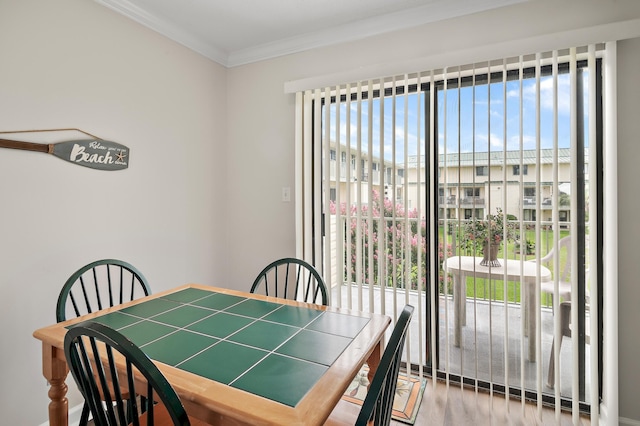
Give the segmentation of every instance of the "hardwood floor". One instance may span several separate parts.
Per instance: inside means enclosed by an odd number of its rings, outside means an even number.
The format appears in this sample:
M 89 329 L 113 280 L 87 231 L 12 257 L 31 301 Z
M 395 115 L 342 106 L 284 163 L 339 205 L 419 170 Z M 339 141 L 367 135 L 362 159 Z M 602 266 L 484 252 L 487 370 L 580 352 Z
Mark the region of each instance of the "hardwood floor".
M 504 397 L 500 395 L 494 395 L 492 399 L 488 392 L 477 392 L 472 388 L 461 390 L 459 385 L 450 384 L 448 391 L 446 383 L 438 382 L 434 391 L 433 384 L 429 381 L 422 400 L 415 426 L 425 425 L 472 425 L 476 426 L 493 425 L 572 425 L 571 413 L 567 412 L 561 413 L 560 421 L 556 422 L 554 408 L 543 407 L 541 419 L 539 418 L 536 405 L 529 403 L 525 404 L 524 411 L 520 400 L 509 398 L 508 407 Z M 581 417 L 579 425 L 590 425 L 589 417 Z M 392 425 L 400 426 L 405 424 L 392 420 Z

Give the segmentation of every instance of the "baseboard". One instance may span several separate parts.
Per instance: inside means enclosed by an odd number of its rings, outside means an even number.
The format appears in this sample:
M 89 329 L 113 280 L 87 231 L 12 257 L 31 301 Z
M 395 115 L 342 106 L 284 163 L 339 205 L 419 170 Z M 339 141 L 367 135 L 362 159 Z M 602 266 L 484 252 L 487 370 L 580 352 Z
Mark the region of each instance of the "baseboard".
M 640 426 L 640 421 L 622 417 L 620 417 L 619 420 L 619 424 L 622 426 Z
M 78 426 L 80 421 L 81 415 L 82 413 L 83 403 L 82 403 L 78 405 L 69 409 L 68 418 L 68 422 L 69 426 Z M 38 426 L 49 426 L 49 422 L 47 421 Z

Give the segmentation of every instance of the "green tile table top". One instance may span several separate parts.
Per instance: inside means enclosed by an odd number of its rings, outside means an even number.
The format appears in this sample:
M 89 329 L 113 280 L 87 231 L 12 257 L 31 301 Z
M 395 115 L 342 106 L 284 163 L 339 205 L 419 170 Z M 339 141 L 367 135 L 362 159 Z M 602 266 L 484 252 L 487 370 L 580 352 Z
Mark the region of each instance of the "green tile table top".
M 281 304 L 193 288 L 187 288 L 113 312 L 107 313 L 94 319 L 118 330 L 133 341 L 151 358 L 175 367 L 281 403 L 294 407 L 322 376 L 366 325 L 369 320 L 365 318 L 310 308 Z

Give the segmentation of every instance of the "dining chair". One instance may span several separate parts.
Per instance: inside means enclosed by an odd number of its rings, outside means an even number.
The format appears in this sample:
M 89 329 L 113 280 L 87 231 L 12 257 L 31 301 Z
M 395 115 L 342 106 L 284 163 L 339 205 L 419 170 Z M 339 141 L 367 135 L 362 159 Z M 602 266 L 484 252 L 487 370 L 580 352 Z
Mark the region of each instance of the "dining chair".
M 58 322 L 73 318 L 149 295 L 151 291 L 147 280 L 137 268 L 126 262 L 114 259 L 104 259 L 87 264 L 71 275 L 62 288 L 58 298 L 56 310 L 56 318 Z
M 325 282 L 315 267 L 303 260 L 295 258 L 283 258 L 274 261 L 265 267 L 258 275 L 254 281 L 250 291 L 252 293 L 260 292 L 268 296 L 271 296 L 302 301 L 309 303 L 328 305 L 328 294 Z
M 93 416 L 93 424 L 97 426 L 136 425 L 181 425 L 205 425 L 202 421 L 188 416 L 180 399 L 171 385 L 152 361 L 132 342 L 119 332 L 103 324 L 90 321 L 85 321 L 69 329 L 64 340 L 64 351 L 68 366 Z M 123 396 L 120 389 L 127 389 L 128 399 Z M 127 408 L 135 414 L 131 418 L 127 415 Z
M 126 262 L 114 259 L 104 259 L 87 264 L 73 273 L 65 283 L 59 295 L 56 308 L 56 321 L 60 322 L 73 318 L 149 295 L 151 291 L 146 279 L 138 269 Z M 89 407 L 85 402 L 81 415 L 79 426 L 88 426 Z
M 340 405 L 334 410 L 325 425 L 386 426 L 390 424 L 393 408 L 393 404 L 397 386 L 399 371 L 402 359 L 402 353 L 409 325 L 414 309 L 412 305 L 405 305 L 394 327 L 390 338 L 386 346 L 379 364 L 375 373 L 355 422 L 343 413 L 339 412 L 342 408 Z

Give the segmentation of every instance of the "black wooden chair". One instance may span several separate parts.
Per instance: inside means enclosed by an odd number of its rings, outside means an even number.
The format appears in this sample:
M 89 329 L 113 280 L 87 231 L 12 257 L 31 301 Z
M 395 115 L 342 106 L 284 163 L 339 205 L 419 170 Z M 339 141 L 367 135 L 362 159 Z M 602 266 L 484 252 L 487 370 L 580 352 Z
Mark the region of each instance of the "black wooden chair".
M 86 321 L 70 328 L 65 336 L 64 345 L 65 356 L 71 372 L 93 416 L 93 424 L 97 426 L 136 425 L 204 425 L 200 420 L 188 418 L 183 405 L 175 391 L 154 363 L 132 342 L 117 331 L 107 326 L 96 322 Z M 123 396 L 121 389 L 127 389 L 128 399 Z M 133 410 L 133 416 L 127 414 L 127 409 Z M 138 381 L 143 375 L 145 380 Z
M 267 266 L 259 273 L 252 286 L 250 292 L 255 293 L 259 292 L 269 296 L 277 297 L 302 301 L 309 303 L 328 305 L 328 295 L 326 285 L 323 279 L 315 267 L 303 260 L 295 258 L 282 258 L 271 263 Z
M 386 426 L 390 425 L 403 349 L 409 325 L 414 309 L 412 305 L 405 305 L 395 325 L 390 338 L 383 353 L 381 360 L 370 385 L 355 423 L 350 418 L 349 413 L 339 412 L 343 406 L 339 405 L 331 415 L 325 425 L 347 425 L 363 426 L 367 425 Z
M 91 263 L 84 266 L 71 275 L 64 285 L 59 295 L 56 308 L 56 321 L 60 322 L 149 295 L 151 291 L 144 275 L 132 265 L 124 261 L 113 259 L 103 259 Z M 82 412 L 79 426 L 88 426 L 89 406 L 85 403 Z

